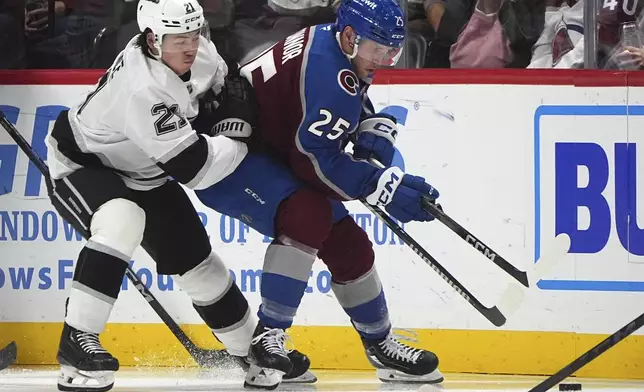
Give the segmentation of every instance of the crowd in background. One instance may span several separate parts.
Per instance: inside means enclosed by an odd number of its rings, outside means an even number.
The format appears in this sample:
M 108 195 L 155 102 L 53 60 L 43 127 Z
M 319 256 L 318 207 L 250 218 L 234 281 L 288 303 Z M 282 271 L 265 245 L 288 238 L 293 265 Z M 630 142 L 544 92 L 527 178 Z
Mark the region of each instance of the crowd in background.
M 412 68 L 584 68 L 584 0 L 408 0 L 406 4 L 408 23 L 407 60 L 403 66 Z M 0 0 L 0 69 L 77 69 L 109 67 L 115 56 L 139 30 L 136 21 L 136 0 Z M 306 26 L 335 21 L 333 0 L 200 0 L 211 29 L 211 38 L 223 54 L 236 61 L 242 62 L 251 58 L 275 42 Z M 605 69 L 640 69 L 644 63 L 644 43 L 640 16 L 644 0 L 597 0 L 597 67 Z

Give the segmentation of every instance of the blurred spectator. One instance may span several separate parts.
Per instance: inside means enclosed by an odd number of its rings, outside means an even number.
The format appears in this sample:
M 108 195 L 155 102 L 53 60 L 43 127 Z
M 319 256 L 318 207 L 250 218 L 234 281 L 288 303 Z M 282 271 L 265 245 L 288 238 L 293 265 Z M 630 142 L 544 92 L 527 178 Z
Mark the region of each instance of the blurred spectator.
M 503 0 L 478 0 L 474 10 L 468 22 L 460 33 L 456 41 L 450 48 L 450 62 L 452 68 L 503 68 L 512 61 L 513 57 L 509 42 L 505 35 L 498 16 Z
M 425 0 L 425 10 L 427 22 L 435 32 L 431 44 L 450 49 L 450 66 L 455 67 L 483 68 L 492 67 L 524 68 L 530 63 L 532 47 L 543 30 L 545 15 L 545 0 Z M 476 44 L 471 43 L 472 38 L 476 40 Z
M 65 0 L 55 2 L 54 23 L 56 27 L 52 35 L 42 35 L 43 29 L 49 25 L 49 15 L 46 3 L 38 9 L 28 10 L 27 15 L 33 15 L 25 21 L 25 27 L 32 29 L 26 32 L 29 38 L 28 57 L 28 68 L 87 68 L 92 67 L 94 60 L 94 41 L 101 30 L 113 18 L 115 6 L 122 0 Z
M 23 26 L 24 20 L 24 11 L 25 7 L 24 0 L 1 0 L 0 5 L 0 69 L 7 69 L 22 68 L 24 65 L 25 49 L 24 32 Z
M 275 43 L 301 29 L 316 24 L 335 22 L 335 12 L 329 0 L 302 0 L 298 1 L 284 0 L 235 0 L 234 7 L 235 11 L 233 23 L 227 28 L 214 31 L 212 37 L 219 51 L 224 53 L 232 60 L 243 64 L 255 57 Z M 205 2 L 210 0 L 201 0 Z
M 624 51 L 618 54 L 619 68 L 628 70 L 643 69 L 644 67 L 644 48 L 640 46 L 641 47 L 637 47 L 625 46 Z
M 584 62 L 584 31 L 583 14 L 584 0 L 580 0 L 570 6 L 565 2 L 561 4 L 549 4 L 546 9 L 545 24 L 543 32 L 533 49 L 533 54 L 531 62 L 528 68 L 583 68 Z
M 636 22 L 627 22 L 620 25 L 620 41 L 613 47 L 607 60 L 602 69 L 636 70 L 642 68 L 642 59 L 644 48 L 644 41 L 641 28 Z
M 644 7 L 644 3 L 634 0 L 607 0 L 602 3 L 597 19 L 598 25 L 598 67 L 606 69 L 618 69 L 627 70 L 639 68 L 639 52 L 642 47 L 642 11 Z
M 609 0 L 598 3 L 599 7 L 597 18 L 597 68 L 626 70 L 639 68 L 641 63 L 640 49 L 643 43 L 641 27 L 634 21 L 641 15 L 642 7 L 637 0 Z M 570 6 L 565 1 L 561 3 L 554 0 L 548 6 L 546 12 L 546 20 L 543 33 L 535 45 L 532 60 L 528 68 L 584 68 L 584 1 L 580 0 Z
M 61 33 L 64 29 L 64 18 L 67 12 L 72 9 L 65 4 L 65 1 L 54 1 L 54 12 L 56 23 L 52 25 L 55 29 L 50 28 L 49 17 L 49 0 L 27 0 L 25 7 L 25 12 L 24 29 L 26 37 L 30 40 L 41 40 Z
M 625 23 L 636 22 L 638 17 L 641 13 L 644 6 L 644 2 L 637 0 L 605 0 L 598 3 L 599 7 L 597 22 L 599 26 L 598 33 L 598 40 L 599 44 L 603 45 L 605 49 L 616 46 L 619 42 L 621 38 L 620 28 Z

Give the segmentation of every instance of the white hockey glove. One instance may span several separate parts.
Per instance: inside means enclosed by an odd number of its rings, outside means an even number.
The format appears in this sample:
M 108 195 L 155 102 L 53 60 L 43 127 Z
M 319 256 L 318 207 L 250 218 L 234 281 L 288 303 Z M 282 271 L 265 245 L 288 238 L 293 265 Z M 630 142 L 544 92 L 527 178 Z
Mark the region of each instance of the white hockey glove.
M 353 156 L 358 159 L 368 160 L 373 157 L 386 166 L 391 166 L 395 151 L 394 146 L 398 132 L 396 118 L 388 114 L 380 113 L 369 116 L 362 120 L 357 129 L 354 143 Z

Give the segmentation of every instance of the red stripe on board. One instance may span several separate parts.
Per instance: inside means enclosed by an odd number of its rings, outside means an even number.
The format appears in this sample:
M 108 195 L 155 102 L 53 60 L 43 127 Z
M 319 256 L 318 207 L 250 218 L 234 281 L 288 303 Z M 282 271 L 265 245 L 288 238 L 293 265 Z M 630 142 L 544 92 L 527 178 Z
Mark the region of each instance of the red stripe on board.
M 0 71 L 0 85 L 93 85 L 97 83 L 100 78 L 105 72 L 105 70 L 73 70 L 22 70 Z
M 640 87 L 644 86 L 644 73 L 641 71 L 636 71 L 632 72 L 628 72 L 627 81 L 628 81 L 627 85 L 631 87 Z
M 392 69 L 390 70 L 380 70 L 376 72 L 374 84 L 481 84 L 508 85 L 566 85 L 592 87 L 625 86 L 627 79 L 630 86 L 644 86 L 644 76 L 641 71 L 628 72 L 618 71 L 586 70 L 532 69 L 480 69 L 476 70 L 454 69 L 410 69 L 406 70 Z
M 626 86 L 639 87 L 644 86 L 644 72 L 638 71 L 628 72 L 593 70 L 515 69 L 466 70 L 462 69 L 407 69 L 378 70 L 373 84 L 480 84 L 511 85 L 566 85 L 592 87 L 607 87 Z M 0 75 L 0 85 L 95 85 L 106 70 L 1 70 Z

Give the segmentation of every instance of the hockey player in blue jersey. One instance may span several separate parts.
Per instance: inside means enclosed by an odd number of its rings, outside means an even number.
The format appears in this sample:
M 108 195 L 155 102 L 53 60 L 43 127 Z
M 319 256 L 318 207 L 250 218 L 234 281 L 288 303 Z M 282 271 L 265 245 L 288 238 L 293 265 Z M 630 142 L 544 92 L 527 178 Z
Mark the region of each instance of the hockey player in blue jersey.
M 421 205 L 421 195 L 438 198 L 438 192 L 421 177 L 406 174 L 399 168 L 391 165 L 397 131 L 396 119 L 384 114 L 375 114 L 366 92 L 376 68 L 393 66 L 400 57 L 405 33 L 405 23 L 401 9 L 394 0 L 344 0 L 339 7 L 337 23 L 310 27 L 290 36 L 241 68 L 240 72 L 252 85 L 259 109 L 257 124 L 249 138 L 250 152 L 234 172 L 216 185 L 196 193 L 204 204 L 222 213 L 239 219 L 261 233 L 275 238 L 266 251 L 261 282 L 262 303 L 258 313 L 259 319 L 249 356 L 259 367 L 275 369 L 277 375 L 289 372 L 292 366 L 287 355 L 285 330 L 291 326 L 305 290 L 314 261 L 319 258 L 326 264 L 332 276 L 332 290 L 361 338 L 367 356 L 382 381 L 405 381 L 440 382 L 444 379 L 438 369 L 438 358 L 434 353 L 405 345 L 393 335 L 383 288 L 374 264 L 374 251 L 367 235 L 348 214 L 343 201 L 362 199 L 373 205 L 381 206 L 401 222 L 433 220 Z M 208 133 L 235 136 L 236 126 L 208 130 Z M 375 157 L 386 167 L 380 168 L 368 163 L 368 157 Z M 344 149 L 350 141 L 354 144 L 352 155 L 346 154 Z

